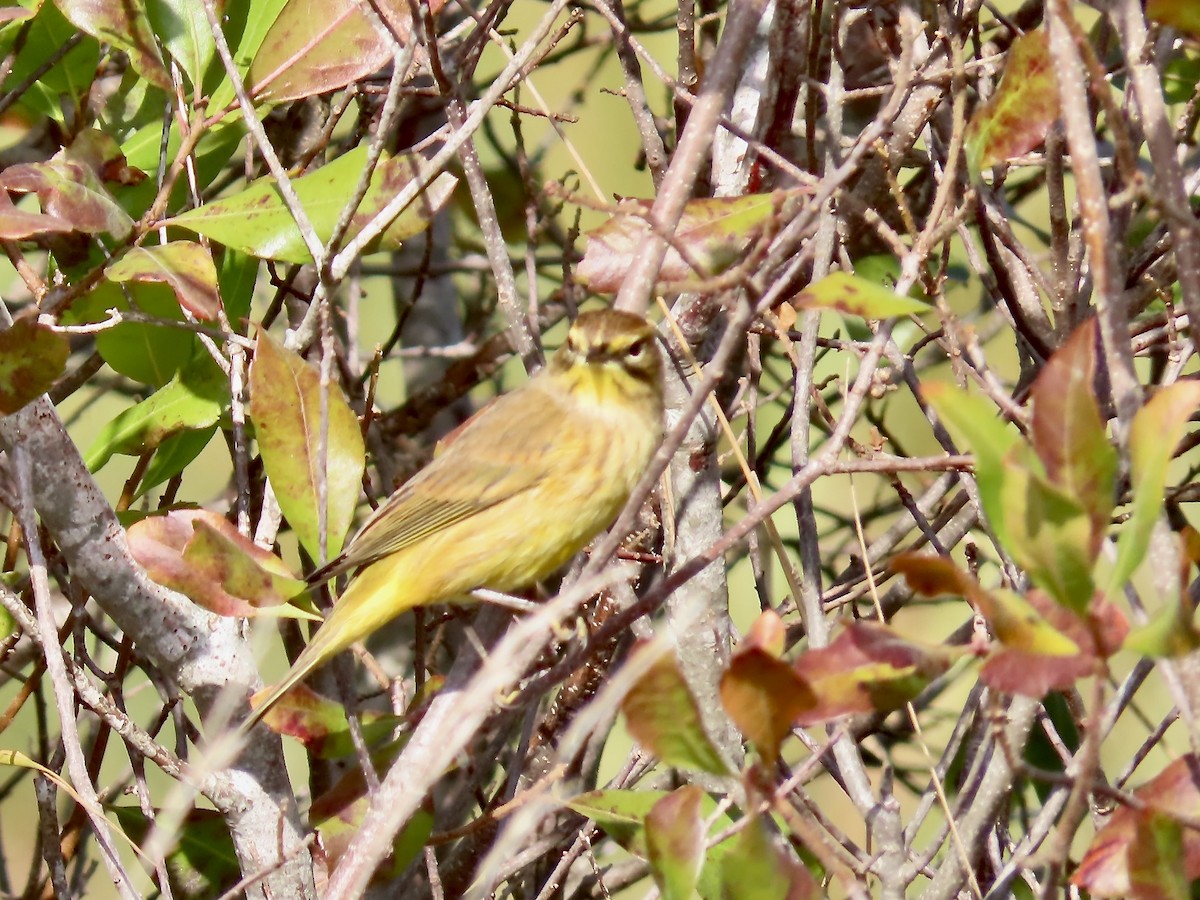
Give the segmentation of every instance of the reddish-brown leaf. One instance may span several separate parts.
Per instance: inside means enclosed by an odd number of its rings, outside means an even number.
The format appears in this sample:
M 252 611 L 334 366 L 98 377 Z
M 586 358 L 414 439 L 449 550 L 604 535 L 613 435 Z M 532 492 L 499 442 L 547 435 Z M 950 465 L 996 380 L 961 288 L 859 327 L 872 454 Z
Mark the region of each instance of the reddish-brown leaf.
M 811 686 L 817 702 L 815 706 L 803 712 L 796 720 L 797 725 L 808 726 L 851 714 L 895 709 L 917 696 L 932 679 L 947 669 L 953 657 L 952 652 L 919 646 L 904 639 L 887 626 L 874 623 L 861 622 L 848 625 L 827 647 L 805 652 L 794 663 L 795 672 Z
M 1043 142 L 1046 134 L 1060 114 L 1057 82 L 1045 32 L 1039 29 L 1018 37 L 1009 48 L 1003 76 L 994 95 L 973 114 L 966 133 L 966 144 L 970 171 L 974 173 L 1032 150 Z
M 319 616 L 286 603 L 304 592 L 304 583 L 294 578 L 279 558 L 254 544 L 221 516 L 205 510 L 174 510 L 163 516 L 151 516 L 137 522 L 128 529 L 129 551 L 155 581 L 187 596 L 198 605 L 222 616 L 256 616 L 266 613 L 319 620 Z
M 1154 886 L 1166 886 L 1174 878 L 1186 882 L 1200 878 L 1200 832 L 1184 827 L 1180 832 L 1181 846 L 1175 846 L 1173 854 L 1163 853 L 1164 838 L 1171 840 L 1164 827 L 1164 820 L 1183 815 L 1193 820 L 1200 805 L 1200 761 L 1191 753 L 1170 764 L 1151 781 L 1135 790 L 1134 794 L 1147 808 L 1119 807 L 1096 835 L 1071 879 L 1072 883 L 1087 890 L 1094 897 L 1158 897 Z

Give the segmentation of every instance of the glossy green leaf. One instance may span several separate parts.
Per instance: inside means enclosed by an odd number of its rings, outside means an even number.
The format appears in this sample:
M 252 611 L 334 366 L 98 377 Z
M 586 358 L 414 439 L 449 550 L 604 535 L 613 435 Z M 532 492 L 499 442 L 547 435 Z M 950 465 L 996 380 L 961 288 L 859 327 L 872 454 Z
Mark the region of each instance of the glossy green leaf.
M 647 815 L 645 822 L 645 837 L 651 873 L 663 900 L 692 900 L 705 853 L 705 830 L 700 811 L 704 791 L 696 785 L 685 785 L 658 801 Z
M 184 329 L 141 322 L 121 322 L 96 334 L 96 350 L 113 370 L 141 384 L 157 386 L 166 384 L 201 353 L 197 334 Z M 124 312 L 131 308 L 130 298 L 139 312 L 168 321 L 184 321 L 176 295 L 164 285 L 134 282 L 121 286 L 109 281 L 102 281 L 73 305 L 63 319 L 66 324 L 99 323 L 109 319 L 108 309 Z
M 116 453 L 136 455 L 157 447 L 169 437 L 182 431 L 208 429 L 216 423 L 229 400 L 229 387 L 225 377 L 211 360 L 202 359 L 178 375 L 148 398 L 116 416 L 101 431 L 84 457 L 90 471 L 97 471 Z
M 252 256 L 302 264 L 313 262 L 295 221 L 283 202 L 273 178 L 266 176 L 255 181 L 240 193 L 211 202 L 168 220 L 168 224 L 180 226 Z M 364 145 L 291 182 L 320 242 L 326 244 L 349 198 L 353 196 L 369 149 Z M 458 180 L 446 172 L 438 175 L 416 201 L 397 216 L 370 251 L 396 249 L 409 238 L 425 230 L 434 215 L 449 199 Z M 386 153 L 374 171 L 367 194 L 353 217 L 347 236 L 352 237 L 423 169 L 424 163 L 411 156 L 386 157 Z
M 154 488 L 179 474 L 203 452 L 218 429 L 215 425 L 206 429 L 183 431 L 168 438 L 161 442 L 145 471 L 135 493 L 136 500 Z
M 818 282 L 811 284 L 792 301 L 797 309 L 823 308 L 832 309 L 866 319 L 885 319 L 926 312 L 931 308 L 927 303 L 897 294 L 894 290 L 851 274 L 839 271 L 830 274 Z
M 321 439 L 321 387 L 318 371 L 260 329 L 254 359 L 250 368 L 250 411 L 256 430 L 260 453 L 282 510 L 305 550 L 314 558 L 320 557 L 320 537 L 318 525 L 318 486 L 323 480 L 327 489 L 327 553 L 330 558 L 340 551 L 357 505 L 365 462 L 365 449 L 358 421 L 336 384 L 327 391 L 328 426 L 324 472 L 318 464 Z
M 629 732 L 645 748 L 669 765 L 722 775 L 730 773 L 728 767 L 706 734 L 697 705 L 671 653 L 658 656 L 625 697 L 622 706 Z M 633 653 L 657 652 L 652 647 L 640 646 Z
M 162 43 L 171 58 L 175 60 L 198 95 L 204 79 L 204 74 L 215 54 L 215 45 L 203 2 L 196 0 L 145 0 L 147 17 L 155 35 Z M 226 5 L 222 0 L 218 0 L 214 5 L 219 21 Z
M 69 354 L 69 345 L 66 337 L 30 319 L 21 319 L 0 334 L 0 415 L 7 415 L 15 412 L 47 391 L 64 371 Z
M 1184 434 L 1188 420 L 1200 406 L 1200 382 L 1178 382 L 1157 392 L 1135 416 L 1130 435 L 1130 452 L 1132 507 L 1129 519 L 1124 525 L 1119 538 L 1117 560 L 1109 580 L 1107 592 L 1111 593 L 1127 582 L 1145 557 L 1153 527 L 1163 507 L 1168 468 L 1175 450 Z

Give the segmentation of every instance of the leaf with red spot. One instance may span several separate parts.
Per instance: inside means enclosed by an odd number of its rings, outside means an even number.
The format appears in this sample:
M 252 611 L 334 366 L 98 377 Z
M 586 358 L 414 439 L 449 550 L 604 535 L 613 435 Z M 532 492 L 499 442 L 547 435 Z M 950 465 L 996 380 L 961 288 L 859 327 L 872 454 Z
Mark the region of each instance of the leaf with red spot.
M 280 12 L 267 33 L 247 75 L 247 82 L 254 97 L 277 103 L 334 91 L 367 77 L 392 62 L 395 47 L 408 41 L 411 29 L 410 6 L 403 0 L 377 0 L 368 7 L 350 0 L 325 0 L 317 12 L 309 0 L 291 0 Z M 444 0 L 434 0 L 426 5 L 434 16 L 444 4 Z
M 966 130 L 966 146 L 969 170 L 976 176 L 984 169 L 1028 152 L 1042 144 L 1050 128 L 1060 116 L 1058 88 L 1046 32 L 1037 29 L 1018 37 L 1009 48 L 1002 78 L 993 96 L 974 112 Z
M 838 271 L 831 274 L 805 288 L 791 303 L 798 309 L 828 308 L 870 320 L 880 320 L 929 311 L 930 307 L 927 303 L 897 294 L 894 290 L 861 277 Z
M 349 756 L 356 752 L 349 734 L 349 728 L 345 706 L 323 697 L 302 684 L 291 689 L 263 715 L 263 722 L 278 734 L 290 736 L 304 743 L 314 756 L 325 759 L 335 759 Z M 368 747 L 377 744 L 393 732 L 402 720 L 395 716 L 364 709 L 359 714 L 363 736 Z M 262 691 L 264 698 L 270 689 Z M 252 697 L 251 706 L 256 706 Z
M 71 223 L 73 230 L 89 234 L 107 233 L 118 239 L 123 239 L 132 231 L 133 221 L 106 189 L 97 172 L 88 165 L 72 157 L 69 151 L 61 151 L 48 161 L 14 165 L 0 172 L 0 187 L 23 193 L 37 192 L 43 213 Z
M 69 354 L 69 345 L 66 337 L 30 319 L 17 320 L 9 329 L 0 333 L 0 415 L 7 415 L 15 412 L 47 391 L 64 371 Z
M 68 220 L 52 214 L 19 208 L 13 204 L 7 192 L 0 190 L 0 239 L 11 240 L 21 240 L 43 234 L 72 232 L 76 227 Z
M 80 30 L 125 52 L 130 62 L 140 75 L 164 90 L 171 90 L 171 80 L 158 49 L 153 30 L 146 16 L 145 3 L 126 0 L 54 0 L 62 13 Z
M 988 590 L 945 558 L 905 553 L 891 561 L 892 570 L 905 576 L 913 590 L 925 595 L 958 594 L 967 598 L 986 620 L 997 642 L 987 652 L 981 676 L 986 683 L 998 690 L 1040 698 L 1049 691 L 1069 688 L 1078 679 L 1096 672 L 1098 658 L 1110 656 L 1120 648 L 1128 630 L 1127 620 L 1115 605 L 1096 597 L 1082 616 L 1051 599 L 1045 592 L 1035 589 L 1023 597 L 1009 590 Z

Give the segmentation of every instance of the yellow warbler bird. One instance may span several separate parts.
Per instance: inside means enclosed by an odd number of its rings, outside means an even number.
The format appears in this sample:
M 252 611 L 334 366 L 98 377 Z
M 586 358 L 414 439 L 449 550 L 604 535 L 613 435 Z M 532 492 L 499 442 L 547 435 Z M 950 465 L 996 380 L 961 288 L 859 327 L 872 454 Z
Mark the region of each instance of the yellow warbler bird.
M 652 326 L 643 318 L 627 312 L 607 310 L 580 314 L 566 340 L 544 369 L 524 385 L 500 398 L 467 423 L 453 442 L 424 469 L 403 485 L 367 520 L 340 555 L 309 577 L 312 585 L 346 571 L 361 569 L 280 684 L 263 693 L 245 727 L 253 725 L 289 690 L 332 657 L 410 608 L 458 599 L 481 587 L 504 592 L 524 587 L 554 572 L 616 518 L 659 443 L 662 426 L 661 360 Z

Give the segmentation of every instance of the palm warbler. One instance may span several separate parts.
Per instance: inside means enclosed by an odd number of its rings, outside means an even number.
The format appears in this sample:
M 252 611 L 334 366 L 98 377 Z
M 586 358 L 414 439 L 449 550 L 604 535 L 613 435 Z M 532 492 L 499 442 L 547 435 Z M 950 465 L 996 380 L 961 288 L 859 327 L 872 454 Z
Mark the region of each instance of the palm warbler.
M 511 591 L 534 583 L 556 570 L 615 519 L 647 465 L 662 435 L 661 361 L 651 325 L 642 317 L 619 310 L 582 313 L 545 369 L 521 387 L 505 395 L 474 417 L 440 455 L 396 492 L 364 524 L 342 553 L 308 579 L 313 585 L 345 571 L 360 570 L 281 683 L 257 700 L 246 727 L 258 721 L 285 693 L 336 654 L 410 608 L 459 599 L 478 588 Z

